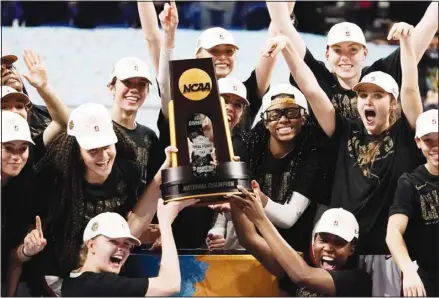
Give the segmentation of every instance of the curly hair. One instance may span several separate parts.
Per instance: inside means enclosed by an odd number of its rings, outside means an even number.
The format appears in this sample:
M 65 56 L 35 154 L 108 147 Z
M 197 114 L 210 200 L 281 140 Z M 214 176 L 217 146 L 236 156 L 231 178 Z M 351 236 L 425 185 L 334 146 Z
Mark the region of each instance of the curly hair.
M 48 148 L 46 153 L 43 157 L 35 166 L 35 171 L 37 175 L 44 175 L 47 169 L 52 169 L 56 171 L 54 187 L 51 191 L 49 198 L 47 209 L 47 216 L 43 219 L 45 228 L 55 239 L 55 249 L 60 257 L 58 261 L 63 269 L 66 265 L 70 269 L 76 265 L 82 240 L 82 234 L 84 226 L 84 184 L 85 166 L 80 156 L 80 147 L 75 138 L 64 132 L 54 140 Z M 136 154 L 135 145 L 122 130 L 115 125 L 113 125 L 118 141 L 115 145 L 117 154 L 116 155 L 115 161 L 122 159 L 136 161 Z

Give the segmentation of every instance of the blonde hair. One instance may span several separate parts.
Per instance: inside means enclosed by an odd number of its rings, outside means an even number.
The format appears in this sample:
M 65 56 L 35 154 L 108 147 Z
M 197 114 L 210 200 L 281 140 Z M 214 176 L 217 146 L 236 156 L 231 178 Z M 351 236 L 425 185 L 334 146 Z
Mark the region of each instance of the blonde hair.
M 88 250 L 87 244 L 85 243 L 83 243 L 80 250 L 79 255 L 79 260 L 77 268 L 79 268 L 83 267 L 87 258 Z
M 357 160 L 358 165 L 363 172 L 364 176 L 368 176 L 371 175 L 371 171 L 370 171 L 373 166 L 376 157 L 379 152 L 379 148 L 380 148 L 387 133 L 394 123 L 399 119 L 401 115 L 401 111 L 396 99 L 392 94 L 391 96 L 390 102 L 389 119 L 389 126 L 386 131 L 382 132 L 381 137 L 376 141 L 374 141 L 368 144 L 366 150 L 360 150 L 358 157 L 358 162 Z

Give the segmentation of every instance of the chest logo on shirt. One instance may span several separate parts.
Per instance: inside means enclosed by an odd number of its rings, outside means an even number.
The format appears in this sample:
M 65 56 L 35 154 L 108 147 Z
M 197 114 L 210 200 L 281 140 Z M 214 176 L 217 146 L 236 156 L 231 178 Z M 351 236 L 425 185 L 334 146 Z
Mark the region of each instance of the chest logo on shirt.
M 433 190 L 433 191 L 423 194 L 420 195 L 420 201 L 422 216 L 424 220 L 426 225 L 435 224 L 439 223 L 439 215 L 438 217 L 439 209 L 439 202 L 437 190 Z

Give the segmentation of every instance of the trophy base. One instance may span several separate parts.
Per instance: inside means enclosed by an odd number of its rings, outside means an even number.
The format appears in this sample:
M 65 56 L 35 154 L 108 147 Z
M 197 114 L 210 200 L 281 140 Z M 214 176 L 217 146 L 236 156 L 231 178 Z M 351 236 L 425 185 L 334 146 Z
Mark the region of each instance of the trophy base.
M 250 179 L 247 173 L 247 165 L 243 162 L 226 162 L 219 163 L 216 169 L 216 175 L 202 179 L 194 177 L 190 166 L 180 166 L 162 170 L 162 183 L 161 187 L 162 193 L 162 197 L 165 203 L 176 201 L 192 199 L 201 199 L 195 206 L 202 206 L 216 204 L 229 201 L 223 196 L 234 194 L 238 195 L 242 193 L 236 188 L 239 184 L 251 192 L 252 191 Z

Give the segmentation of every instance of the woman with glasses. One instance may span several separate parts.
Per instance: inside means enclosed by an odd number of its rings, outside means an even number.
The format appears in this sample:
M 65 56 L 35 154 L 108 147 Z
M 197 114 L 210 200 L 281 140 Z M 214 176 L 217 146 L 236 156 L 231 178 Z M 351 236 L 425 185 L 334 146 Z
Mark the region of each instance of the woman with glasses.
M 261 191 L 261 198 L 265 213 L 285 240 L 295 249 L 302 252 L 308 251 L 314 218 L 317 207 L 318 194 L 315 190 L 319 180 L 320 167 L 312 132 L 315 126 L 308 122 L 309 115 L 307 102 L 303 94 L 296 88 L 288 84 L 275 85 L 264 97 L 262 105 L 263 107 L 262 120 L 251 130 L 247 145 L 248 149 L 250 177 L 259 183 Z M 250 239 L 244 235 L 239 240 L 241 245 L 251 251 Z M 288 291 L 283 285 L 284 281 L 280 280 L 280 289 Z

